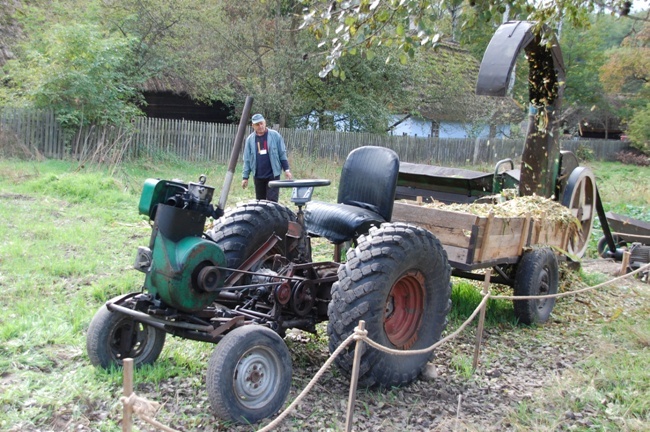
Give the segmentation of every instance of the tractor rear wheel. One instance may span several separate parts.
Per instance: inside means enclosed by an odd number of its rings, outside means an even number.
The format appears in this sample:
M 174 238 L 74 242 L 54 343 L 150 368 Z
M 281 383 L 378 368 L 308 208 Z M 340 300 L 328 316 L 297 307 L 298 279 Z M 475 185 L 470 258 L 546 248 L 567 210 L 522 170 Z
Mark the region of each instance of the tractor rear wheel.
M 133 320 L 131 317 L 117 312 L 111 312 L 104 304 L 97 312 L 89 325 L 86 342 L 88 355 L 93 365 L 108 369 L 113 366 L 122 366 L 124 358 L 132 358 L 135 366 L 154 363 L 160 355 L 165 341 L 166 333 L 161 330 Z
M 349 250 L 347 263 L 341 266 L 338 273 L 339 281 L 333 285 L 329 313 L 328 331 L 330 353 L 334 351 L 354 330 L 360 320 L 365 320 L 369 338 L 388 348 L 406 350 L 414 350 L 426 348 L 438 341 L 447 323 L 447 315 L 451 306 L 450 268 L 446 254 L 439 241 L 428 231 L 412 225 L 394 223 L 371 229 L 369 233 L 359 238 L 357 247 Z M 392 355 L 367 346 L 362 353 L 359 384 L 363 386 L 378 386 L 386 388 L 408 384 L 417 378 L 433 353 L 404 356 Z M 343 372 L 350 375 L 355 347 L 353 343 L 337 357 L 336 363 Z
M 552 250 L 547 248 L 540 248 L 526 252 L 517 266 L 514 284 L 514 296 L 531 296 L 556 294 L 558 290 L 559 276 L 559 269 L 556 257 Z M 521 323 L 528 325 L 547 322 L 555 303 L 555 297 L 545 299 L 519 300 L 513 301 L 515 315 Z
M 292 245 L 286 235 L 289 229 L 289 223 L 297 221 L 294 213 L 286 207 L 271 201 L 253 201 L 240 205 L 225 213 L 223 217 L 219 219 L 213 228 L 205 233 L 223 249 L 226 260 L 226 268 L 237 268 L 265 243 L 274 233 L 282 239 L 276 244 L 272 252 L 286 257 L 290 260 L 297 251 L 290 249 Z
M 291 355 L 287 346 L 278 335 L 268 328 L 257 325 L 246 325 L 230 332 L 217 344 L 209 361 L 207 373 L 207 388 L 211 406 L 217 415 L 225 420 L 240 423 L 255 423 L 276 413 L 281 409 L 290 391 L 292 376 L 292 368 Z

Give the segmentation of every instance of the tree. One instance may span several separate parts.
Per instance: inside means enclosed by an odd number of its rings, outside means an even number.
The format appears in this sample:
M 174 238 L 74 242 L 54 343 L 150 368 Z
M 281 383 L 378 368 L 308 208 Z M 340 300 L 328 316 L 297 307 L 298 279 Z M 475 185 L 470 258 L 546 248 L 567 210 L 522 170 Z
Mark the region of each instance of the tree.
M 38 34 L 32 33 L 30 37 L 21 47 L 20 57 L 7 63 L 5 69 L 7 73 L 5 79 L 10 91 L 5 93 L 5 97 L 16 103 L 30 104 L 38 108 L 53 108 L 63 126 L 74 127 L 91 123 L 104 124 L 127 120 L 140 113 L 135 104 L 138 99 L 138 77 L 132 73 L 132 40 L 118 35 L 108 34 L 95 25 L 71 23 L 46 26 Z
M 632 21 L 604 15 L 591 15 L 589 24 L 580 28 L 570 25 L 563 25 L 560 41 L 566 72 L 564 122 L 571 133 L 576 132 L 572 129 L 583 122 L 599 126 L 607 135 L 613 121 L 616 126 L 619 122 L 616 107 L 617 102 L 606 93 L 600 80 L 600 69 L 606 61 L 605 52 L 613 46 L 618 46 L 632 26 Z
M 211 1 L 197 2 L 193 0 L 178 0 L 171 2 L 164 0 L 117 0 L 109 2 L 101 2 L 98 18 L 109 31 L 114 31 L 134 40 L 134 69 L 146 80 L 155 81 L 159 86 L 180 93 L 185 93 L 197 100 L 210 103 L 216 99 L 229 103 L 233 97 L 232 82 L 225 73 L 218 49 L 219 45 L 212 34 L 212 29 L 224 27 L 224 15 L 221 1 Z
M 390 115 L 394 113 L 408 113 L 416 110 L 418 87 L 408 84 L 413 82 L 412 71 L 402 64 L 386 64 L 380 56 L 363 59 L 357 56 L 345 56 L 340 62 L 339 77 L 328 76 L 323 78 L 317 77 L 318 65 L 311 69 L 312 73 L 296 84 L 296 126 L 304 126 L 318 124 L 320 129 L 333 129 L 338 125 L 340 129 L 344 123 L 347 131 L 360 131 L 385 132 Z
M 409 0 L 305 1 L 311 8 L 305 15 L 303 25 L 311 29 L 318 39 L 322 40 L 328 51 L 321 74 L 324 76 L 337 68 L 338 60 L 345 53 L 354 50 L 360 54 L 375 50 L 388 42 L 398 47 L 402 52 L 400 59 L 414 56 L 414 50 L 421 46 L 434 45 L 441 39 L 436 23 L 437 11 L 445 9 L 454 11 L 459 3 L 455 0 Z M 499 2 L 483 0 L 470 0 L 464 7 L 463 15 L 474 21 L 490 21 L 495 16 L 500 16 L 508 10 L 510 15 L 540 23 L 539 31 L 543 22 L 551 29 L 555 29 L 561 21 L 575 25 L 587 23 L 590 12 L 605 11 L 612 13 L 628 14 L 631 5 L 630 1 L 616 0 L 554 0 L 546 2 L 530 2 L 526 0 L 510 0 L 506 2 Z M 474 14 L 467 14 L 467 9 L 474 9 Z
M 614 48 L 607 52 L 608 61 L 600 68 L 600 79 L 607 92 L 616 96 L 624 102 L 624 107 L 621 111 L 621 115 L 628 120 L 629 129 L 628 134 L 634 146 L 646 153 L 650 153 L 650 106 L 647 102 L 650 98 L 650 23 L 644 23 L 640 29 L 633 29 L 630 35 L 623 40 L 620 47 Z

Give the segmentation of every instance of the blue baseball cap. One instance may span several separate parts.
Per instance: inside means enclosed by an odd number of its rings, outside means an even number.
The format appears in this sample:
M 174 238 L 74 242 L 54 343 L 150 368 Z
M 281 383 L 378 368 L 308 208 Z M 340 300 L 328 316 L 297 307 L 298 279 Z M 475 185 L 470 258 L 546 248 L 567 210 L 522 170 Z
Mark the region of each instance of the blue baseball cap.
M 265 121 L 265 120 L 261 113 L 260 115 L 258 112 L 258 114 L 254 114 L 252 117 L 252 124 L 260 123 L 261 122 Z

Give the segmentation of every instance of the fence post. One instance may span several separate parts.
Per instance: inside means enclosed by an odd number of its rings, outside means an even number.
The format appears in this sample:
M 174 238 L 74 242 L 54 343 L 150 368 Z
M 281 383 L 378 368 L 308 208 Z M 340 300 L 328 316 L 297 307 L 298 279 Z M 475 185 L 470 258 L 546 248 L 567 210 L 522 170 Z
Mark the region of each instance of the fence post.
M 629 262 L 631 254 L 629 251 L 624 251 L 623 254 L 620 271 L 619 270 L 619 275 L 625 275 L 628 271 Z
M 352 428 L 353 416 L 359 373 L 359 367 L 361 355 L 361 349 L 363 344 L 363 340 L 357 338 L 355 349 L 351 379 L 349 396 L 346 419 L 346 424 L 345 428 L 346 432 L 351 432 Z M 365 320 L 360 320 L 357 328 L 363 332 L 365 329 Z
M 482 341 L 482 337 L 487 305 L 487 301 L 481 309 L 477 329 L 476 338 L 476 342 L 472 367 L 473 371 L 475 371 L 478 365 L 478 360 L 480 352 L 480 346 Z M 487 269 L 485 276 L 482 292 L 484 296 L 488 295 L 491 276 L 492 269 Z
M 123 362 L 123 396 L 127 398 L 130 397 L 133 392 L 133 359 L 127 357 Z M 122 432 L 132 432 L 132 417 L 133 409 L 131 403 L 124 403 L 123 409 Z

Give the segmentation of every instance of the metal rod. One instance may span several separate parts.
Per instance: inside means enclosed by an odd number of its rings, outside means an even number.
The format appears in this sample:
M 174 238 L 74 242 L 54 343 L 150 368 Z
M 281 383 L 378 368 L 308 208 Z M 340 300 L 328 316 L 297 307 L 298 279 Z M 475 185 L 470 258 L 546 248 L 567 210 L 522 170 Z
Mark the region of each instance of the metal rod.
M 616 252 L 617 247 L 610 229 L 609 225 L 603 205 L 599 192 L 598 188 L 596 186 L 596 208 L 599 220 L 601 224 L 601 228 L 607 243 L 609 250 L 613 256 Z
M 452 276 L 454 276 L 472 280 L 483 281 L 485 278 L 484 274 L 479 274 L 468 272 L 463 271 L 452 268 Z M 492 283 L 500 284 L 509 286 L 513 286 L 514 282 L 511 278 L 497 277 L 496 276 L 491 278 Z
M 223 210 L 225 207 L 234 175 L 238 159 L 242 148 L 242 144 L 252 105 L 254 99 L 250 96 L 247 96 L 244 105 L 243 111 L 240 120 L 237 133 L 233 143 L 233 146 L 227 171 L 226 175 L 217 207 Z
M 203 331 L 210 331 L 214 330 L 214 327 L 210 325 L 202 325 L 180 322 L 168 321 L 153 317 L 147 314 L 124 307 L 110 302 L 107 306 L 108 309 L 114 311 L 127 315 L 133 318 L 137 321 L 154 326 L 159 328 L 159 325 Z

